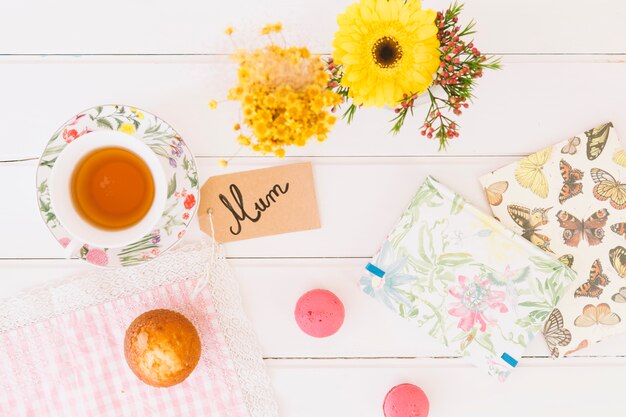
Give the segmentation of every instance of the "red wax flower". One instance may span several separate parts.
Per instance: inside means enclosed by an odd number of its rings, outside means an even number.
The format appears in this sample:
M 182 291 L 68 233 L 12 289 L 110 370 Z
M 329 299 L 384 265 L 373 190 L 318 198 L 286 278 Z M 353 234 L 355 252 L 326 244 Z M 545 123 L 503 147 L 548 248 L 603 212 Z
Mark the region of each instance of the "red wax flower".
M 184 201 L 184 205 L 187 210 L 189 210 L 194 207 L 196 202 L 193 194 L 188 194 Z

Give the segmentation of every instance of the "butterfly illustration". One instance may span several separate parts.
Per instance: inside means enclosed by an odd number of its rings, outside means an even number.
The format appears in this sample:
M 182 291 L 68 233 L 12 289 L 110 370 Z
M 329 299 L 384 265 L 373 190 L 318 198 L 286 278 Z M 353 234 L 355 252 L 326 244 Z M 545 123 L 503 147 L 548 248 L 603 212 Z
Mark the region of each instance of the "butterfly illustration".
M 568 267 L 572 267 L 574 260 L 574 259 L 573 255 L 569 254 L 566 254 L 559 257 L 558 260 L 559 261 Z
M 572 354 L 588 347 L 589 343 L 587 339 L 583 339 L 578 345 L 575 349 L 571 350 L 565 352 L 564 356 L 568 356 Z
M 594 297 L 599 298 L 603 291 L 602 287 L 606 287 L 610 282 L 606 274 L 603 273 L 602 266 L 599 259 L 596 259 L 593 263 L 590 271 L 588 280 L 576 289 L 574 297 Z
M 593 180 L 596 184 L 593 189 L 593 193 L 595 198 L 601 201 L 610 200 L 610 203 L 615 209 L 620 210 L 626 208 L 626 184 L 617 181 L 614 177 L 604 170 L 597 168 L 592 168 L 590 173 Z
M 522 159 L 518 162 L 518 166 L 515 171 L 515 178 L 522 187 L 530 189 L 535 194 L 542 198 L 546 198 L 549 190 L 547 179 L 543 171 L 543 167 L 551 156 L 552 148 L 546 148 L 546 149 L 530 155 Z
M 613 267 L 621 278 L 626 277 L 626 249 L 621 246 L 617 246 L 609 251 L 609 258 L 611 262 Z
M 569 139 L 566 145 L 562 147 L 561 152 L 561 153 L 566 154 L 574 155 L 577 151 L 577 146 L 581 143 L 581 139 L 580 138 L 575 136 Z
M 535 208 L 531 210 L 525 207 L 517 205 L 509 205 L 507 209 L 510 216 L 514 221 L 518 225 L 522 228 L 522 236 L 545 251 L 553 253 L 549 247 L 550 239 L 546 236 L 538 233 L 540 226 L 546 225 L 548 222 L 547 212 L 552 208 L 550 207 L 545 209 L 541 208 Z
M 568 329 L 564 328 L 564 322 L 562 314 L 559 309 L 555 308 L 550 314 L 547 320 L 544 324 L 543 332 L 547 345 L 550 350 L 551 356 L 555 358 L 559 356 L 559 346 L 563 347 L 568 345 L 571 341 L 572 337 L 571 333 Z
M 612 300 L 617 303 L 626 303 L 626 287 L 621 287 L 623 288 L 620 288 L 619 292 L 615 294 L 612 296 Z
M 626 240 L 626 222 L 619 222 L 621 223 L 617 223 L 610 226 L 610 230 L 619 235 L 624 237 Z
M 587 137 L 587 158 L 590 160 L 595 160 L 603 151 L 608 139 L 610 128 L 614 126 L 610 122 L 584 132 Z
M 621 166 L 626 167 L 626 153 L 624 150 L 620 149 L 613 154 L 612 161 Z
M 494 183 L 490 185 L 485 189 L 487 197 L 489 204 L 493 206 L 497 206 L 501 204 L 503 200 L 502 194 L 508 189 L 509 183 L 506 181 L 500 181 Z
M 565 244 L 569 246 L 578 247 L 581 239 L 586 241 L 592 246 L 600 244 L 604 236 L 604 232 L 603 228 L 606 224 L 609 214 L 606 209 L 601 209 L 592 214 L 590 217 L 583 221 L 580 220 L 573 215 L 565 211 L 560 210 L 556 215 L 560 227 L 563 227 L 563 239 Z
M 612 312 L 610 306 L 604 302 L 596 306 L 589 304 L 583 307 L 582 314 L 575 319 L 574 325 L 580 327 L 589 327 L 600 324 L 605 325 L 615 325 L 621 322 L 620 318 L 616 313 Z
M 561 158 L 560 165 L 560 172 L 563 179 L 563 185 L 560 191 L 559 198 L 559 203 L 563 204 L 567 200 L 583 192 L 583 185 L 580 181 L 582 180 L 584 174 L 581 170 L 572 168 L 572 166 L 567 162 Z

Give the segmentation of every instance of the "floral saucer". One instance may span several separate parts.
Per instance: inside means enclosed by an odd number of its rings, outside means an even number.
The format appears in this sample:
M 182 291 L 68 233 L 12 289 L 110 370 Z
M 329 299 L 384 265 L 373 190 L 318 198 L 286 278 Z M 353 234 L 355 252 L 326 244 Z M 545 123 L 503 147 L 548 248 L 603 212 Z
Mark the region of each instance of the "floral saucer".
M 121 247 L 108 248 L 85 245 L 77 249 L 75 255 L 93 264 L 104 267 L 133 266 L 149 261 L 170 248 L 182 238 L 196 211 L 199 194 L 197 169 L 193 156 L 183 140 L 169 124 L 154 115 L 139 109 L 122 105 L 105 105 L 91 108 L 75 116 L 58 129 L 49 141 L 39 161 L 37 172 L 37 189 L 40 212 L 47 226 L 62 247 L 67 247 L 72 239 L 55 214 L 50 197 L 48 182 L 56 160 L 68 144 L 84 135 L 88 141 L 88 133 L 99 131 L 117 131 L 139 139 L 153 151 L 162 166 L 167 182 L 167 198 L 163 213 L 154 230 L 136 241 Z

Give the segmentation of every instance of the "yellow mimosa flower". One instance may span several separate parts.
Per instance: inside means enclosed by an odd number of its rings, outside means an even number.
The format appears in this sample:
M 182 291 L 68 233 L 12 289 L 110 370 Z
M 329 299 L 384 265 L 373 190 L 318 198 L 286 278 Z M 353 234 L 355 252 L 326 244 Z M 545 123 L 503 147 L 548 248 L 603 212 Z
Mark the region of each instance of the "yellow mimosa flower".
M 253 133 L 249 135 L 239 135 L 238 141 L 241 145 L 251 147 L 253 151 L 273 154 L 278 157 L 283 157 L 285 153 L 284 147 L 293 145 L 302 146 L 311 138 L 325 138 L 336 119 L 330 115 L 330 108 L 339 104 L 343 100 L 340 95 L 328 88 L 329 76 L 321 59 L 317 56 L 312 55 L 308 49 L 296 47 L 282 47 L 272 44 L 252 51 L 240 51 L 232 57 L 238 64 L 238 84 L 229 90 L 228 98 L 241 102 L 242 123 Z M 279 24 L 268 25 L 263 29 L 269 34 L 283 29 Z M 233 130 L 237 131 L 242 128 L 238 123 Z

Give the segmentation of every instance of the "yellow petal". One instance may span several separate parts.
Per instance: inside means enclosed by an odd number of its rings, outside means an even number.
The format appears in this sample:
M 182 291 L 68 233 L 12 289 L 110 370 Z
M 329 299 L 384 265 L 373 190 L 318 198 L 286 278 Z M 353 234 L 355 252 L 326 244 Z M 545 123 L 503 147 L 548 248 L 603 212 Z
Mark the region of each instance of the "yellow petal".
M 378 0 L 376 4 L 376 12 L 380 20 L 384 20 L 383 21 L 392 19 L 391 18 L 391 11 L 390 9 L 388 0 Z

